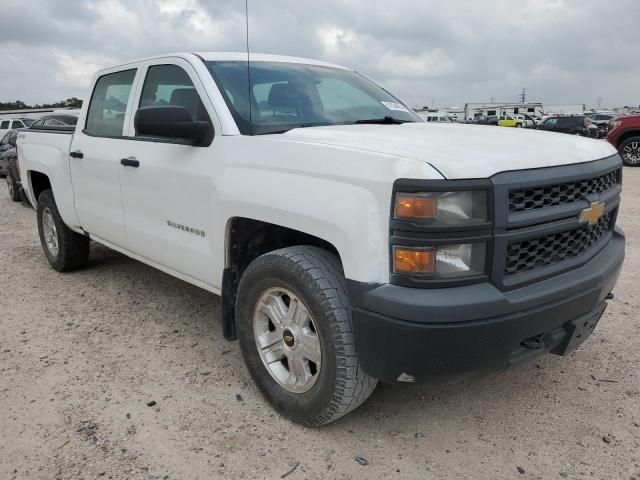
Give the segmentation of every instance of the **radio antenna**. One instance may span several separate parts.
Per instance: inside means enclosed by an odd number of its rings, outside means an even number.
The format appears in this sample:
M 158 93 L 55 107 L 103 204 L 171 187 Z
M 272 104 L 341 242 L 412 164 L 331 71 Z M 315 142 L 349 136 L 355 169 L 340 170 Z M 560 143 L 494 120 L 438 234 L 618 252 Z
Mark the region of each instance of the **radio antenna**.
M 247 64 L 247 70 L 248 92 L 249 116 L 249 127 L 250 135 L 253 135 L 252 118 L 252 111 L 251 88 L 251 78 L 250 55 L 249 32 L 249 19 L 248 0 L 245 0 L 245 8 L 246 30 L 246 42 Z

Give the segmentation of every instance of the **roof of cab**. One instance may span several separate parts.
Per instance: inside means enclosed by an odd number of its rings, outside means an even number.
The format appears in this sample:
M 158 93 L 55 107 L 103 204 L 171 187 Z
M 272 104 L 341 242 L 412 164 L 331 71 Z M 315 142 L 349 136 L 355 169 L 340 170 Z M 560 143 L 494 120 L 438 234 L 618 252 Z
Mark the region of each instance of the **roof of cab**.
M 257 53 L 250 53 L 250 58 L 251 62 L 280 62 L 291 63 L 306 64 L 330 67 L 344 69 L 348 69 L 345 67 L 330 63 L 317 60 L 299 57 Z M 247 57 L 247 52 L 193 52 L 207 61 L 246 61 Z
M 153 60 L 165 59 L 175 57 L 191 60 L 196 56 L 206 61 L 246 61 L 247 57 L 247 52 L 173 52 L 168 54 L 159 55 L 138 59 L 122 64 L 103 69 L 97 72 L 95 76 L 100 76 L 108 72 L 117 71 L 131 66 L 137 63 Z M 251 62 L 278 62 L 304 64 L 322 66 L 348 70 L 348 68 L 343 66 L 317 60 L 298 57 L 256 53 L 251 53 L 250 58 Z

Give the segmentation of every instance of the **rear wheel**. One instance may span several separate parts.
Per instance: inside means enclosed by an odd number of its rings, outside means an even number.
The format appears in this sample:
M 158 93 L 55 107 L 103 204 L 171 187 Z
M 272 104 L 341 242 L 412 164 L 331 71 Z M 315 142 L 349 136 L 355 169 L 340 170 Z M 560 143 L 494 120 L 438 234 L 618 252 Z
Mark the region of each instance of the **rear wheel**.
M 626 166 L 630 166 L 635 167 L 640 166 L 640 136 L 637 136 L 626 139 L 620 145 L 618 150 L 623 162 Z
M 7 187 L 9 195 L 12 201 L 16 202 L 20 201 L 20 197 L 17 183 L 12 174 L 11 170 L 8 170 L 6 176 Z
M 76 233 L 67 227 L 60 215 L 51 190 L 45 190 L 38 196 L 37 211 L 37 220 L 40 239 L 46 257 L 53 268 L 58 271 L 62 272 L 74 270 L 83 267 L 88 263 L 89 251 L 89 238 Z
M 359 364 L 351 320 L 350 302 L 339 260 L 334 254 L 316 247 L 298 246 L 270 252 L 253 261 L 245 271 L 240 282 L 236 305 L 238 338 L 247 367 L 257 386 L 269 402 L 283 415 L 296 422 L 310 426 L 319 426 L 336 420 L 362 404 L 375 389 L 378 381 L 363 372 Z

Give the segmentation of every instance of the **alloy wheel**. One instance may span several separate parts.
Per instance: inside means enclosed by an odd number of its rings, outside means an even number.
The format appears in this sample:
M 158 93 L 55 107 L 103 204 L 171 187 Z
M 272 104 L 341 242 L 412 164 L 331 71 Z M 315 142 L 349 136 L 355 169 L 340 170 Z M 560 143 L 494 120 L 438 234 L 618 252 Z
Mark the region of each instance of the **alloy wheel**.
M 271 288 L 261 294 L 254 310 L 253 321 L 253 328 L 256 345 L 262 362 L 274 380 L 284 389 L 293 393 L 303 393 L 309 391 L 317 381 L 321 366 L 321 345 L 315 324 L 311 314 L 300 298 L 285 288 Z

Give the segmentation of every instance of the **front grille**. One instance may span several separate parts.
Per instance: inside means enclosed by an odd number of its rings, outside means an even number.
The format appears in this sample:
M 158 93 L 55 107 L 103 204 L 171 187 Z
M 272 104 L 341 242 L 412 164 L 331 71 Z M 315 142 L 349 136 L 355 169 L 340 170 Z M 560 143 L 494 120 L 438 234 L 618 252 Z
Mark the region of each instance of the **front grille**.
M 614 212 L 610 211 L 599 219 L 598 223 L 592 226 L 587 226 L 526 240 L 508 243 L 504 275 L 514 275 L 550 265 L 580 255 L 595 245 L 609 231 L 613 228 Z
M 608 191 L 620 182 L 620 169 L 618 169 L 597 177 L 576 181 L 553 185 L 510 190 L 509 193 L 509 212 L 514 213 L 560 205 L 575 202 L 580 200 L 591 194 L 599 194 Z

